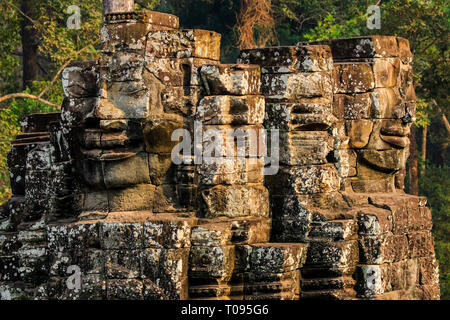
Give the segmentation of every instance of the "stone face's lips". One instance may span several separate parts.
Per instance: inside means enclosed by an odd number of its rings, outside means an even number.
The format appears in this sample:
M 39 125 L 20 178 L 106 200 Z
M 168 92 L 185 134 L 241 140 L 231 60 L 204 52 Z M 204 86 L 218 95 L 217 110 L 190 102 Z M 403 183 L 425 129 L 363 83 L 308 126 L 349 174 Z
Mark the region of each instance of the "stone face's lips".
M 386 142 L 392 145 L 397 147 L 404 148 L 408 146 L 409 144 L 409 138 L 407 137 L 403 137 L 388 135 L 384 135 L 380 134 L 381 139 Z
M 90 149 L 91 150 L 83 149 L 82 148 L 81 152 L 85 158 L 90 160 L 105 161 L 114 161 L 127 159 L 137 155 L 139 151 L 137 150 L 119 150 L 121 149 L 112 150 Z
M 393 124 L 395 125 L 386 125 L 385 127 L 381 128 L 380 133 L 383 135 L 395 136 L 402 137 L 408 136 L 410 132 L 410 127 L 408 126 L 404 126 L 397 124 Z
M 394 125 L 388 125 L 380 130 L 380 136 L 382 140 L 396 147 L 403 148 L 407 147 L 409 144 L 409 138 L 408 136 L 410 132 L 410 127 L 396 124 Z

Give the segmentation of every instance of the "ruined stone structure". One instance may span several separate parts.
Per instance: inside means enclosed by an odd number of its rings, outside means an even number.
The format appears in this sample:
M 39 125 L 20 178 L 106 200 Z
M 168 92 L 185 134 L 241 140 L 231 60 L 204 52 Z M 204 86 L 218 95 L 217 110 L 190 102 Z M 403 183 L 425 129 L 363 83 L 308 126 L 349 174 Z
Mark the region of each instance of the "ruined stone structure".
M 180 29 L 177 17 L 156 12 L 117 12 L 107 2 L 101 33 L 102 57 L 99 61 L 73 63 L 62 74 L 65 97 L 61 113 L 29 116 L 8 157 L 14 196 L 0 208 L 0 294 L 2 299 L 394 299 L 439 299 L 438 268 L 434 253 L 431 214 L 425 198 L 404 194 L 403 186 L 409 141 L 407 137 L 416 110 L 409 45 L 407 39 L 379 36 L 299 44 L 295 46 L 242 50 L 237 65 L 220 65 L 220 35 L 209 31 Z M 279 165 L 265 161 L 279 154 Z M 180 138 L 189 143 L 180 149 Z

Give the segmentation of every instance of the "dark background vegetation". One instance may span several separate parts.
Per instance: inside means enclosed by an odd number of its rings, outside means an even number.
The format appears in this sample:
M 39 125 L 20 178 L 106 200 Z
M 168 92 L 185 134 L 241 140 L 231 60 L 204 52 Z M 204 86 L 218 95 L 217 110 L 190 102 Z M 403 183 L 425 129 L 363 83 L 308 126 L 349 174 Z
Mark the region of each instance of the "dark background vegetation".
M 426 195 L 433 213 L 436 254 L 440 265 L 442 299 L 450 299 L 450 171 L 449 156 L 450 126 L 447 119 L 450 110 L 448 97 L 449 79 L 449 1 L 443 0 L 222 0 L 136 0 L 136 7 L 150 9 L 174 14 L 180 17 L 181 25 L 186 28 L 199 28 L 217 31 L 222 34 L 222 62 L 234 63 L 240 48 L 270 45 L 293 45 L 300 41 L 340 38 L 374 34 L 393 35 L 404 37 L 410 41 L 414 57 L 415 82 L 418 99 L 417 123 L 413 126 L 411 155 L 408 165 L 407 189 L 410 193 Z M 11 196 L 6 159 L 12 141 L 20 129 L 20 123 L 29 113 L 56 111 L 63 98 L 59 74 L 63 66 L 72 61 L 99 58 L 98 36 L 101 23 L 101 0 L 0 0 L 0 204 Z M 366 25 L 368 6 L 377 4 L 381 7 L 382 21 L 380 30 L 369 30 Z M 78 5 L 81 9 L 81 30 L 70 30 L 66 28 L 67 8 L 71 5 Z M 33 99 L 23 98 L 25 94 L 33 95 Z

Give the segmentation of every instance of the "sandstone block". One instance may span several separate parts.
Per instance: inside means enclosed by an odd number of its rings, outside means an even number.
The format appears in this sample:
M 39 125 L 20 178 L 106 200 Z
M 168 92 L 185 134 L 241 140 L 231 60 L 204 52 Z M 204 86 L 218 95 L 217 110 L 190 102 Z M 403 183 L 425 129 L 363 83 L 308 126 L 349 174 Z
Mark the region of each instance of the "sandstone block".
M 399 58 L 384 58 L 386 59 L 379 58 L 375 58 L 374 61 L 373 69 L 375 80 L 375 87 L 393 87 L 398 85 L 398 79 L 400 67 L 400 63 L 401 63 Z
M 362 208 L 358 213 L 358 234 L 365 236 L 376 236 L 387 233 L 392 231 L 393 225 L 393 220 L 392 213 L 388 210 L 377 208 Z
M 220 43 L 221 35 L 214 32 L 196 29 L 192 30 L 172 30 L 152 31 L 148 33 L 147 40 L 146 55 L 154 56 L 160 58 L 186 58 L 195 57 L 215 60 L 219 60 L 220 56 Z
M 302 72 L 309 72 L 328 71 L 332 69 L 333 63 L 329 46 L 309 45 L 305 45 L 303 46 L 269 47 L 267 48 L 247 49 L 241 50 L 240 54 L 238 58 L 238 63 L 253 64 L 261 65 L 263 73 L 287 73 L 299 71 Z
M 373 126 L 373 122 L 369 120 L 365 120 L 361 119 L 362 120 L 346 121 L 345 123 L 347 130 L 348 137 L 350 138 L 349 144 L 351 148 L 358 148 L 356 149 L 364 148 L 369 142 L 370 136 L 372 132 Z
M 188 261 L 189 251 L 186 247 L 181 249 L 147 249 L 143 251 L 142 260 L 142 267 L 143 277 L 153 283 L 153 286 L 157 286 L 161 290 L 156 290 L 149 287 L 149 291 L 153 292 L 153 297 L 156 293 L 158 300 L 165 298 L 180 300 L 187 299 L 188 295 L 188 285 L 187 281 L 188 269 Z
M 367 264 L 372 264 L 370 265 L 396 262 L 408 258 L 408 240 L 406 235 L 393 235 L 387 232 L 387 234 L 375 236 L 368 236 L 359 239 L 361 262 Z
M 280 132 L 280 138 L 279 147 L 280 163 L 287 165 L 305 165 L 324 164 L 328 162 L 327 157 L 332 150 L 333 150 L 334 142 L 331 136 L 325 131 L 293 131 L 291 132 Z
M 394 88 L 376 88 L 371 95 L 372 101 L 373 101 L 372 116 L 377 119 L 402 119 L 405 115 L 405 107 L 402 105 L 398 94 Z
M 234 259 L 234 246 L 216 247 L 198 247 L 196 246 L 191 248 L 189 259 L 189 277 L 195 279 L 200 279 L 217 280 L 219 283 L 226 282 L 231 278 L 234 265 L 233 261 Z
M 105 222 L 100 225 L 100 232 L 101 242 L 102 248 L 107 249 L 138 249 L 142 248 L 142 242 L 143 238 L 142 231 L 142 224 L 138 223 L 109 222 Z
M 143 300 L 143 286 L 142 281 L 135 279 L 113 279 L 107 281 L 107 300 L 124 300 L 128 299 L 137 300 Z
M 261 80 L 261 76 L 260 67 L 255 65 L 234 64 L 230 65 L 220 64 L 214 64 L 212 65 L 203 65 L 200 69 L 200 74 L 203 80 L 203 84 L 206 88 L 208 95 L 258 95 L 260 90 Z
M 104 120 L 129 119 L 142 119 L 147 117 L 150 109 L 150 94 L 145 87 L 140 81 L 134 81 L 132 82 L 114 82 L 107 85 L 108 86 L 107 90 L 102 90 L 103 96 L 98 102 L 98 104 L 95 109 L 95 116 Z
M 277 175 L 270 176 L 266 176 L 266 184 L 271 192 L 275 195 L 310 194 L 315 193 L 322 193 L 336 191 L 339 187 L 339 180 L 337 171 L 333 165 L 326 164 L 326 165 L 305 166 L 281 167 Z
M 429 256 L 427 257 L 419 258 L 418 261 L 419 270 L 420 274 L 420 284 L 423 285 L 438 285 L 439 283 L 439 266 L 435 256 Z
M 89 61 L 85 62 L 79 62 L 73 63 L 63 70 L 62 75 L 62 84 L 65 97 L 70 98 L 81 98 L 96 97 L 98 94 L 99 85 L 98 66 L 95 61 Z
M 190 239 L 191 235 L 191 229 L 195 223 L 195 219 L 184 218 L 180 218 L 174 215 L 169 215 L 159 214 L 153 218 L 148 219 L 144 224 L 144 247 L 175 249 L 181 248 L 190 247 L 191 243 Z
M 303 244 L 277 244 L 272 243 L 268 244 L 255 244 L 251 245 L 251 249 L 250 262 L 251 272 L 255 274 L 266 275 L 282 273 L 297 270 L 302 266 L 306 259 L 306 253 L 307 245 Z
M 352 220 L 333 220 L 335 221 L 317 222 L 312 222 L 310 226 L 311 229 L 308 236 L 312 239 L 326 239 L 332 241 L 344 241 L 352 239 L 356 236 L 358 227 L 356 221 Z
M 218 185 L 201 191 L 200 205 L 202 216 L 209 218 L 224 216 L 234 218 L 239 217 L 250 216 L 267 217 L 269 213 L 268 202 L 268 191 L 264 186 L 256 184 L 254 185 L 248 185 L 238 186 L 240 185 L 226 186 Z
M 264 119 L 265 101 L 263 96 L 252 96 L 238 97 L 226 95 L 221 96 L 209 96 L 202 99 L 197 109 L 196 118 L 204 124 L 211 125 L 227 125 L 231 124 L 235 125 L 240 124 L 262 124 Z
M 210 161 L 200 164 L 197 168 L 197 175 L 198 183 L 205 186 L 208 185 L 241 185 L 249 183 L 263 183 L 264 179 L 263 171 L 264 167 L 263 160 L 258 158 L 243 158 L 225 159 L 217 158 L 217 161 Z
M 139 277 L 141 273 L 140 258 L 140 252 L 137 250 L 108 250 L 105 255 L 106 259 L 105 270 L 106 276 L 110 279 L 133 279 Z
M 264 125 L 266 129 L 278 129 L 282 131 L 291 131 L 300 129 L 311 130 L 322 130 L 327 128 L 333 124 L 336 121 L 331 114 L 331 103 L 329 99 L 325 98 L 318 98 L 314 99 L 305 99 L 299 100 L 293 103 L 282 103 L 266 102 L 266 107 Z
M 214 60 L 194 57 L 188 58 L 159 58 L 148 54 L 145 58 L 145 67 L 153 76 L 166 86 L 170 86 L 170 89 L 175 89 L 172 87 L 183 87 L 184 91 L 187 87 L 194 86 L 201 86 L 202 84 L 200 69 L 205 65 L 211 65 L 219 63 Z
M 330 97 L 332 94 L 332 80 L 329 72 L 317 72 L 313 73 L 302 73 L 280 74 L 262 74 L 261 92 L 267 99 L 280 100 L 285 100 L 294 101 L 303 98 L 326 97 Z
M 369 93 L 364 93 L 360 94 L 352 94 L 354 95 L 338 94 L 334 95 L 334 99 L 333 106 L 335 116 L 340 119 L 353 120 L 357 120 L 370 118 L 371 104 L 372 104 L 371 97 Z
M 434 240 L 432 236 L 430 231 L 420 231 L 418 232 L 413 232 L 408 234 L 409 248 L 410 257 L 412 258 L 428 256 L 430 252 L 433 252 L 434 246 Z
M 191 246 L 210 247 L 223 247 L 231 244 L 231 240 L 233 235 L 231 223 L 227 222 L 211 222 L 197 225 L 192 228 L 191 241 Z
M 358 244 L 356 240 L 349 240 L 347 241 L 334 242 L 324 241 L 311 241 L 309 245 L 306 264 L 317 267 L 322 267 L 324 266 L 336 268 L 345 268 L 357 265 L 359 259 Z
M 119 212 L 128 211 L 151 210 L 153 206 L 155 186 L 148 184 L 141 184 L 135 186 L 129 187 L 122 189 L 112 189 L 108 191 L 108 196 L 109 210 L 113 212 L 115 211 Z
M 335 87 L 334 89 L 334 93 L 363 93 L 369 91 L 375 87 L 375 82 L 374 75 L 372 69 L 372 65 L 369 63 L 345 63 L 336 63 L 333 71 L 334 83 Z
M 333 57 L 336 60 L 344 60 L 383 57 L 397 57 L 399 53 L 397 38 L 390 36 L 383 36 L 375 35 L 373 36 L 369 36 L 343 39 L 329 40 L 314 42 L 312 44 L 330 45 Z
M 124 160 L 116 161 L 107 161 L 103 163 L 104 181 L 107 188 L 117 188 L 137 185 L 140 184 L 149 184 L 150 182 L 148 155 L 145 153 L 141 153 L 133 157 Z

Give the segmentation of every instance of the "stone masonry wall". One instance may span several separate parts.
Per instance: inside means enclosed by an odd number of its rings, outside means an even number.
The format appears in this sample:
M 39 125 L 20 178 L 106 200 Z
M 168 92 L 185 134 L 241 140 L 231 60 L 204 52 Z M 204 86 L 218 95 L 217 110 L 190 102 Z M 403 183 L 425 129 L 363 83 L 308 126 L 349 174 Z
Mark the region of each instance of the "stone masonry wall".
M 0 299 L 135 299 L 139 300 L 186 299 L 252 300 L 257 299 L 439 299 L 438 269 L 433 246 L 431 213 L 424 198 L 405 194 L 403 184 L 409 141 L 407 136 L 416 111 L 409 44 L 405 39 L 382 36 L 336 40 L 290 46 L 242 50 L 236 64 L 220 64 L 220 36 L 212 31 L 179 29 L 178 17 L 156 12 L 115 12 L 107 3 L 101 32 L 102 56 L 101 60 L 73 63 L 61 74 L 65 96 L 61 113 L 28 116 L 8 156 L 13 197 L 0 207 Z

